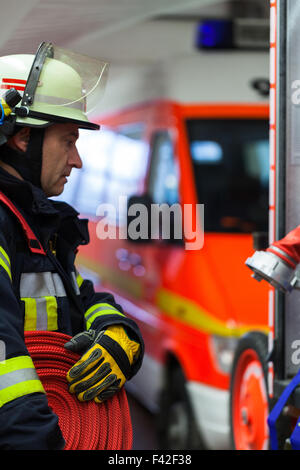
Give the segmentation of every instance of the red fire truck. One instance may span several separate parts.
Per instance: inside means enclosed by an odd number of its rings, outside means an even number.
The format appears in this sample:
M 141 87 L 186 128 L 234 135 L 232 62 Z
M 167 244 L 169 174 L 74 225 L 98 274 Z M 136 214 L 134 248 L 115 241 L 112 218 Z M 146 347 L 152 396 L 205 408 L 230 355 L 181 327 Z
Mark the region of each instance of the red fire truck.
M 80 249 L 77 266 L 83 277 L 93 279 L 96 289 L 111 291 L 126 313 L 139 324 L 145 341 L 145 357 L 143 365 L 136 377 L 128 383 L 128 389 L 150 410 L 157 415 L 159 441 L 162 448 L 262 449 L 268 446 L 268 431 L 266 421 L 268 411 L 266 355 L 267 350 L 269 287 L 255 282 L 244 262 L 253 251 L 253 242 L 263 240 L 268 229 L 269 169 L 269 119 L 268 96 L 259 95 L 251 85 L 251 80 L 262 76 L 266 70 L 256 69 L 262 62 L 252 53 L 231 57 L 245 74 L 241 84 L 238 77 L 233 77 L 229 54 L 222 81 L 232 80 L 231 94 L 214 93 L 207 84 L 206 99 L 187 103 L 177 99 L 152 100 L 99 116 L 98 120 L 102 127 L 99 132 L 82 132 L 78 144 L 83 160 L 83 170 L 73 173 L 62 198 L 75 206 L 82 215 L 90 217 L 90 244 Z M 171 208 L 175 205 L 182 207 L 204 205 L 204 242 L 201 249 L 187 249 L 185 231 L 181 237 L 135 239 L 128 236 L 128 213 L 133 204 L 141 204 L 148 208 L 154 204 Z M 196 235 L 192 220 L 186 220 Z M 268 67 L 268 54 L 264 57 Z

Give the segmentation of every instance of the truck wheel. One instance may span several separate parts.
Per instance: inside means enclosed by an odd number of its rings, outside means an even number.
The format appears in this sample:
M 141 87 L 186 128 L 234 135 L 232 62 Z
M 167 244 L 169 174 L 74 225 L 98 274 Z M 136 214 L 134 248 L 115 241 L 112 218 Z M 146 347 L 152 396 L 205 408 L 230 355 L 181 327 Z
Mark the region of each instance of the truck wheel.
M 203 445 L 197 430 L 190 403 L 185 387 L 185 379 L 180 367 L 172 367 L 169 373 L 166 388 L 161 394 L 160 405 L 160 409 L 157 420 L 158 432 L 158 443 L 160 449 L 180 450 L 191 449 L 202 449 Z
M 269 401 L 267 385 L 267 356 L 268 352 L 266 335 L 256 332 L 245 335 L 239 343 L 234 358 L 231 378 L 230 391 L 230 410 L 231 440 L 233 449 L 240 450 L 264 450 L 269 448 L 269 441 L 267 419 L 269 411 Z

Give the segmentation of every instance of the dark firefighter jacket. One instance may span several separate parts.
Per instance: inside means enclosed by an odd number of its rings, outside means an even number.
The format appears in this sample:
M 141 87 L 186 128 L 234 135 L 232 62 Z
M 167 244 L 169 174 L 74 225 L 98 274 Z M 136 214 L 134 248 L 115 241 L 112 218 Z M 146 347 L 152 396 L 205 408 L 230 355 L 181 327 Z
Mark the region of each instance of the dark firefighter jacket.
M 78 213 L 66 203 L 49 200 L 41 190 L 30 183 L 17 179 L 0 168 L 0 191 L 10 199 L 23 216 L 45 249 L 51 246 L 56 252 L 56 256 L 72 284 L 76 297 L 81 307 L 80 312 L 67 293 L 55 266 L 47 256 L 30 252 L 21 224 L 8 208 L 0 202 L 0 345 L 5 351 L 5 361 L 0 363 L 0 449 L 27 450 L 62 449 L 64 442 L 58 424 L 58 418 L 48 407 L 46 395 L 38 378 L 24 342 L 24 330 L 42 330 L 58 331 L 72 336 L 79 332 L 89 328 L 102 328 L 114 324 L 123 324 L 141 344 L 142 352 L 134 367 L 133 374 L 140 368 L 143 354 L 143 342 L 136 324 L 124 315 L 121 307 L 115 303 L 113 296 L 107 293 L 96 293 L 90 280 L 83 280 L 74 266 L 77 247 L 89 241 L 87 221 L 78 218 Z

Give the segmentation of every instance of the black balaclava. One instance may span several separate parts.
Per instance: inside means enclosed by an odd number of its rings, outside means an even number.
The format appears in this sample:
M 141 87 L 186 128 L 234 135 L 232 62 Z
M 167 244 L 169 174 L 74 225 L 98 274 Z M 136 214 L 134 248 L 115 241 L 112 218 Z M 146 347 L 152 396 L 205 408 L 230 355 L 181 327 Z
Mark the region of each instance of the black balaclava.
M 11 166 L 21 175 L 23 179 L 30 182 L 35 186 L 41 188 L 42 153 L 43 149 L 43 144 L 45 129 L 43 128 L 32 128 L 30 130 L 30 136 L 26 152 L 13 149 L 6 144 L 0 147 L 0 159 L 7 164 Z M 17 132 L 21 128 L 16 128 Z

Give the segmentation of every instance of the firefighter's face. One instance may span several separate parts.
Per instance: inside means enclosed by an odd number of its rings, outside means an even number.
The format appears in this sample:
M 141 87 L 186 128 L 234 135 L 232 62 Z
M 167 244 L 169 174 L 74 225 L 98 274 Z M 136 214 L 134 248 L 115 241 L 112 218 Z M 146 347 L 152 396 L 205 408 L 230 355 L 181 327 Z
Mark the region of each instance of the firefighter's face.
M 41 185 L 47 197 L 56 196 L 62 193 L 68 176 L 69 176 L 73 168 L 82 168 L 82 162 L 76 147 L 76 142 L 79 136 L 78 126 L 74 124 L 54 124 L 46 129 L 43 144 L 43 155 L 41 177 Z

